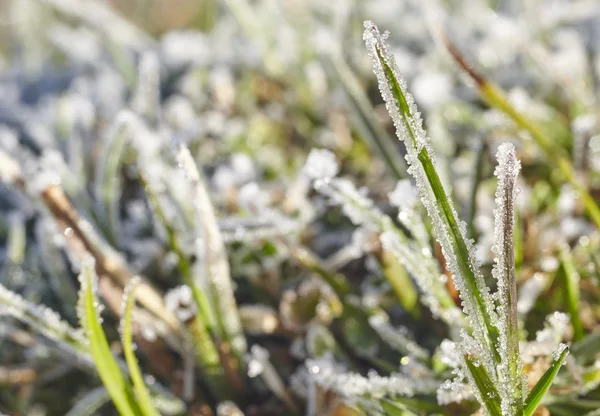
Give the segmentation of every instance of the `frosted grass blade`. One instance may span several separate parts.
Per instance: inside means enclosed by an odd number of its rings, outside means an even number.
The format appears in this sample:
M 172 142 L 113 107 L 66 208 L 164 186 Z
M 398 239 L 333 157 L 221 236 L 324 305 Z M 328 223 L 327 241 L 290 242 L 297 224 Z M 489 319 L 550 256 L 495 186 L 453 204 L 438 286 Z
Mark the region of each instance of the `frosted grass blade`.
M 467 368 L 470 373 L 473 383 L 479 392 L 479 396 L 490 416 L 503 416 L 500 404 L 500 396 L 494 383 L 487 372 L 484 366 L 475 363 L 469 356 L 465 355 L 464 359 Z
M 246 340 L 243 333 L 234 295 L 226 249 L 221 235 L 212 203 L 204 183 L 204 179 L 187 147 L 181 144 L 176 147 L 176 156 L 179 166 L 183 169 L 192 188 L 194 205 L 196 216 L 198 234 L 196 240 L 198 260 L 204 269 L 200 277 L 201 281 L 205 281 L 210 294 L 210 300 L 224 340 L 228 344 L 237 360 L 238 371 L 243 367 L 243 358 L 247 348 Z
M 130 385 L 126 380 L 112 354 L 105 334 L 102 328 L 99 313 L 99 303 L 94 290 L 97 278 L 94 269 L 94 263 L 90 258 L 83 266 L 79 278 L 81 286 L 78 309 L 79 318 L 88 338 L 90 350 L 99 375 L 114 404 L 122 416 L 142 416 L 141 411 L 136 402 Z
M 497 342 L 499 335 L 496 325 L 497 319 L 489 291 L 479 271 L 479 266 L 475 258 L 472 242 L 466 238 L 466 225 L 458 220 L 456 212 L 437 174 L 426 134 L 422 127 L 422 121 L 412 96 L 407 90 L 405 82 L 401 77 L 394 59 L 385 42 L 386 35 L 382 36 L 376 26 L 367 20 L 363 38 L 373 62 L 373 70 L 379 81 L 379 87 L 395 126 L 398 137 L 405 143 L 407 151 L 407 160 L 410 166 L 409 171 L 415 178 L 424 204 L 433 222 L 435 234 L 442 247 L 449 269 L 453 273 L 456 285 L 459 290 L 465 312 L 469 316 L 476 339 L 485 347 L 482 351 L 490 357 L 484 361 L 490 373 L 494 374 L 492 359 L 498 362 L 500 358 L 497 349 Z
M 62 320 L 56 312 L 49 308 L 31 303 L 18 294 L 0 284 L 0 316 L 7 315 L 12 317 L 28 325 L 36 331 L 57 343 L 57 345 L 68 352 L 71 357 L 74 353 L 78 359 L 85 363 L 91 363 L 91 358 L 89 355 L 89 349 L 86 340 L 79 331 L 69 325 L 66 321 Z
M 569 348 L 564 344 L 560 344 L 558 349 L 550 366 L 531 391 L 525 401 L 524 416 L 531 416 L 534 412 L 549 389 L 553 381 L 561 367 L 566 357 L 569 352 Z
M 514 255 L 514 203 L 517 191 L 516 184 L 516 179 L 520 169 L 520 164 L 516 158 L 514 146 L 508 143 L 503 143 L 499 148 L 496 155 L 498 163 L 495 173 L 498 179 L 496 198 L 494 242 L 492 250 L 495 255 L 493 273 L 498 285 L 499 302 L 498 306 L 501 360 L 499 368 L 503 381 L 500 385 L 503 413 L 518 416 L 522 415 L 523 409 L 523 397 L 522 362 L 519 350 L 519 337 L 517 303 L 517 291 Z
M 392 219 L 383 213 L 374 205 L 373 201 L 361 194 L 351 182 L 345 179 L 335 177 L 338 169 L 333 153 L 323 150 L 312 150 L 302 171 L 314 181 L 314 188 L 319 192 L 331 198 L 334 203 L 341 205 L 345 214 L 355 224 L 380 233 L 380 240 L 385 251 L 393 254 L 401 265 L 412 275 L 424 294 L 421 298 L 422 303 L 431 309 L 435 316 L 439 316 L 450 324 L 461 323 L 461 314 L 440 279 L 440 271 L 428 248 L 419 246 L 418 242 L 411 241 L 400 228 L 396 227 Z M 391 277 L 390 284 L 396 289 L 398 285 L 398 277 L 385 274 L 386 279 Z
M 123 350 L 137 402 L 144 416 L 159 416 L 152 404 L 152 401 L 147 387 L 145 383 L 133 349 L 132 320 L 132 316 L 135 299 L 135 291 L 136 287 L 139 283 L 139 278 L 132 278 L 131 283 L 125 288 L 123 303 L 124 301 L 123 319 L 121 325 L 121 337 Z

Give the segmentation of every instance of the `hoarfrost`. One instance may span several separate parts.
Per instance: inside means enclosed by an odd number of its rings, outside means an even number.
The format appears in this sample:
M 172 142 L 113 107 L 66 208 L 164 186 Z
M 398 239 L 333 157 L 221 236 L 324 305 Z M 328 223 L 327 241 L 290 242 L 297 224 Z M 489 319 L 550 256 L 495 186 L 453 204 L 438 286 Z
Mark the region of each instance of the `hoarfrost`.
M 325 180 L 330 179 L 337 175 L 339 168 L 334 154 L 328 150 L 322 149 L 313 149 L 309 154 L 303 170 L 304 174 L 311 179 L 320 179 Z

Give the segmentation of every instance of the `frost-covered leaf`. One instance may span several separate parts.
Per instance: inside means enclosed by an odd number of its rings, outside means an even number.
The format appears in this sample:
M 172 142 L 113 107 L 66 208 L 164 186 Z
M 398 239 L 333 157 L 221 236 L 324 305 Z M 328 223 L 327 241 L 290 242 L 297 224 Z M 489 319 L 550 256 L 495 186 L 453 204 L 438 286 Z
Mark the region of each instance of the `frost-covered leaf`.
M 483 363 L 491 375 L 495 373 L 495 362 L 500 358 L 496 349 L 498 334 L 496 326 L 497 317 L 489 291 L 479 270 L 472 242 L 466 238 L 466 225 L 458 220 L 456 211 L 436 171 L 428 137 L 422 127 L 422 121 L 413 98 L 407 90 L 406 83 L 400 74 L 394 58 L 385 42 L 387 34 L 382 36 L 376 26 L 371 21 L 365 21 L 363 38 L 373 64 L 373 70 L 378 80 L 380 90 L 396 129 L 397 136 L 405 143 L 407 151 L 406 158 L 410 166 L 409 171 L 416 181 L 422 200 L 432 221 L 436 237 L 441 244 L 448 268 L 452 273 L 463 303 L 463 308 L 469 318 L 476 340 L 486 347 L 482 351 L 487 357 Z
M 523 393 L 522 360 L 519 351 L 519 335 L 517 305 L 517 290 L 514 255 L 514 200 L 517 192 L 516 180 L 521 164 L 516 160 L 515 150 L 512 144 L 505 143 L 500 146 L 497 153 L 498 164 L 495 173 L 498 178 L 496 197 L 494 244 L 492 249 L 495 256 L 493 274 L 497 282 L 499 302 L 498 307 L 500 338 L 500 343 L 499 347 L 501 358 L 499 369 L 503 382 L 500 386 L 503 414 L 521 415 L 523 406 Z

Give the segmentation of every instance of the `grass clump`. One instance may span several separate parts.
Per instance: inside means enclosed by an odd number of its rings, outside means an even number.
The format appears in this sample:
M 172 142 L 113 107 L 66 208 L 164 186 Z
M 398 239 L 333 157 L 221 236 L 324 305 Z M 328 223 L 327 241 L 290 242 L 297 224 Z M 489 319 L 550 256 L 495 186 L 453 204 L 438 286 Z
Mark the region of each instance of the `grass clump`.
M 465 20 L 463 36 L 475 43 L 479 58 L 488 56 L 478 37 L 499 31 L 471 24 L 488 11 L 517 26 L 508 11 L 473 2 L 480 14 L 467 17 L 459 4 L 444 10 L 429 1 L 423 17 L 419 8 L 402 3 L 402 23 L 427 22 L 437 44 L 403 24 L 397 44 L 371 21 L 364 21 L 361 47 L 356 17 L 375 15 L 391 28 L 383 2 L 331 11 L 320 2 L 284 6 L 269 2 L 253 5 L 245 1 L 209 2 L 198 19 L 198 30 L 159 32 L 168 22 L 152 24 L 153 37 L 101 1 L 74 2 L 33 0 L 13 5 L 14 16 L 49 22 L 41 35 L 16 19 L 14 39 L 20 50 L 3 52 L 22 77 L 3 67 L 16 112 L 9 112 L 0 95 L 0 368 L 0 411 L 10 414 L 125 415 L 384 415 L 593 415 L 599 412 L 598 299 L 598 178 L 596 108 L 584 82 L 565 93 L 555 85 L 524 99 L 522 90 L 505 92 L 491 80 L 504 70 L 502 58 L 513 64 L 519 80 L 542 85 L 525 61 L 499 48 L 484 66 L 489 78 L 471 67 L 441 27 L 457 16 Z M 539 54 L 553 31 L 564 29 L 553 20 L 526 33 Z M 470 77 L 483 102 L 463 87 L 449 60 L 453 58 Z M 68 67 L 65 83 L 52 78 Z

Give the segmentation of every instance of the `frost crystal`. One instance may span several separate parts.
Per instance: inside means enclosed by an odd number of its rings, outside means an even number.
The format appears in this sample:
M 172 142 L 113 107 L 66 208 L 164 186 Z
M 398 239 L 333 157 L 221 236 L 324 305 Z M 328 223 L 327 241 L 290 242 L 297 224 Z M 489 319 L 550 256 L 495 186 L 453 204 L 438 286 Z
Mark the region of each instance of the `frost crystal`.
M 195 316 L 196 312 L 196 304 L 193 302 L 192 291 L 188 286 L 183 285 L 169 291 L 165 296 L 165 305 L 167 310 L 173 312 L 181 322 L 186 322 Z
M 343 368 L 334 362 L 331 356 L 327 355 L 319 359 L 306 360 L 306 366 L 310 379 L 318 386 L 325 390 L 333 391 L 342 396 L 348 398 L 355 399 L 361 396 L 369 396 L 375 398 L 382 398 L 387 395 L 396 395 L 410 397 L 414 394 L 413 381 L 402 375 L 398 374 L 393 374 L 388 377 L 383 377 L 378 375 L 372 371 L 365 377 L 359 374 L 345 372 Z
M 551 355 L 555 351 L 556 347 L 563 339 L 566 331 L 569 325 L 569 317 L 566 313 L 556 312 L 546 318 L 545 328 L 537 332 L 535 341 L 524 343 L 522 347 L 523 357 L 524 362 L 529 363 L 533 362 L 538 357 L 543 356 L 543 357 Z
M 309 154 L 303 170 L 304 174 L 308 176 L 311 179 L 328 179 L 336 176 L 339 168 L 334 154 L 328 150 L 320 149 L 313 149 Z
M 371 316 L 368 321 L 371 327 L 380 335 L 383 340 L 393 348 L 401 352 L 415 357 L 419 359 L 427 359 L 429 355 L 427 351 L 420 346 L 413 340 L 405 327 L 402 327 L 397 329 L 391 326 L 388 316 L 382 313 Z
M 418 201 L 418 191 L 407 178 L 402 180 L 398 181 L 394 190 L 388 194 L 388 198 L 392 204 L 400 208 L 413 209 Z

